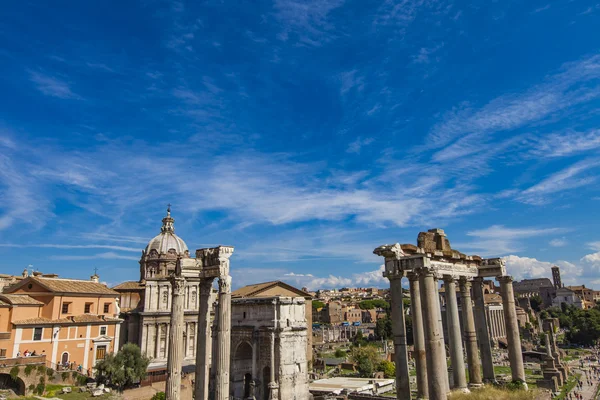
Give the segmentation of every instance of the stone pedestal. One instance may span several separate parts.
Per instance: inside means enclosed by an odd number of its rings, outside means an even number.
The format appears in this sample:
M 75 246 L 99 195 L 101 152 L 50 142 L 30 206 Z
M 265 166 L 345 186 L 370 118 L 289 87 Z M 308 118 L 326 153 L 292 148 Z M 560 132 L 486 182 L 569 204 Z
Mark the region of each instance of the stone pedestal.
M 447 376 L 446 363 L 441 363 L 441 359 L 445 360 L 445 348 L 439 320 L 439 306 L 438 293 L 433 270 L 426 268 L 422 268 L 420 272 L 419 282 L 421 291 L 421 301 L 423 309 L 423 316 L 425 335 L 426 357 L 428 377 L 429 400 L 446 400 L 447 396 L 447 384 L 448 380 Z
M 483 369 L 483 380 L 486 382 L 496 382 L 495 376 L 489 331 L 485 310 L 485 303 L 483 289 L 483 278 L 479 277 L 473 278 L 473 292 L 475 323 L 481 357 L 481 361 Z
M 453 389 L 466 389 L 467 387 L 461 334 L 460 329 L 459 315 L 456 294 L 456 285 L 453 276 L 444 276 L 444 282 L 446 306 L 446 315 L 448 334 L 448 340 L 450 348 L 450 356 L 452 368 Z
M 509 359 L 511 368 L 513 381 L 518 381 L 525 382 L 525 373 L 522 355 L 521 342 L 515 304 L 514 294 L 512 281 L 514 279 L 510 276 L 498 277 L 501 287 L 501 292 L 503 304 L 506 328 L 506 337 L 508 344 Z
M 221 276 L 218 281 L 219 286 L 218 303 L 219 301 L 218 311 L 219 315 L 218 317 L 217 338 L 215 359 L 215 400 L 229 400 L 230 396 L 229 392 L 230 380 L 230 357 L 231 335 L 231 276 Z
M 413 356 L 415 360 L 415 367 L 417 386 L 417 399 L 428 399 L 428 390 L 425 342 L 423 323 L 423 315 L 420 294 L 420 288 L 417 274 L 412 272 L 407 275 L 409 280 L 410 289 L 413 336 L 414 349 Z
M 167 364 L 166 400 L 180 400 L 181 375 L 183 360 L 184 311 L 185 289 L 185 279 L 181 277 L 171 277 L 172 292 L 171 327 L 168 339 L 169 341 L 169 348 Z
M 200 293 L 199 301 L 198 328 L 196 348 L 196 362 L 195 379 L 194 396 L 195 400 L 208 400 L 209 388 L 209 378 L 210 364 L 209 362 L 212 344 L 211 337 L 210 320 L 211 318 L 210 313 L 213 301 L 212 292 L 213 278 L 207 278 L 200 281 L 199 289 Z
M 471 283 L 464 277 L 459 280 L 459 282 L 461 297 L 461 305 L 463 321 L 464 339 L 466 349 L 469 374 L 469 386 L 474 387 L 479 387 L 482 385 L 481 366 L 477 344 L 477 340 L 472 303 L 470 290 L 471 288 Z
M 408 356 L 406 338 L 405 316 L 404 314 L 402 285 L 401 281 L 402 275 L 388 276 L 390 280 L 391 302 L 391 310 L 392 330 L 394 341 L 396 372 L 396 398 L 399 400 L 410 400 L 411 396 L 409 379 Z

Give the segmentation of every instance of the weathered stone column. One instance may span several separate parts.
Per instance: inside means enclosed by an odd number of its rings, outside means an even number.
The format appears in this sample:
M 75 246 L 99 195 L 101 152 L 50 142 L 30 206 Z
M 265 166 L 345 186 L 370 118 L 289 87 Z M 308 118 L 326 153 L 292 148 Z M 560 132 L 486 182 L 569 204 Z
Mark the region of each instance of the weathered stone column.
M 509 359 L 511 368 L 513 381 L 520 381 L 525 383 L 525 376 L 521 345 L 520 335 L 516 311 L 513 287 L 513 280 L 512 276 L 503 276 L 496 279 L 500 282 L 506 328 L 506 337 L 508 344 Z
M 423 324 L 425 332 L 426 360 L 427 366 L 429 400 L 446 400 L 447 396 L 447 374 L 446 363 L 441 364 L 441 360 L 445 358 L 445 350 L 442 333 L 440 332 L 439 315 L 440 311 L 439 306 L 438 292 L 434 277 L 434 271 L 428 268 L 421 268 L 419 279 L 421 299 L 423 310 Z
M 275 358 L 275 331 L 276 327 L 274 327 L 270 335 L 271 342 L 270 357 L 270 382 L 268 383 L 269 393 L 269 400 L 279 400 L 279 386 L 275 379 L 275 371 L 276 367 Z
M 169 351 L 167 357 L 167 365 L 166 400 L 180 400 L 181 377 L 181 373 L 183 361 L 183 350 L 184 316 L 185 286 L 185 278 L 174 276 L 170 278 L 172 289 L 172 306 L 170 323 L 171 327 L 168 339 L 169 341 Z
M 438 318 L 439 330 L 444 351 L 440 353 L 440 358 L 439 363 L 444 365 L 445 372 L 443 382 L 445 386 L 447 393 L 450 393 L 449 377 L 448 370 L 446 353 L 445 340 L 445 335 L 442 317 L 441 306 L 441 297 L 439 291 L 439 280 L 437 274 L 434 274 L 434 285 L 436 289 L 436 300 L 435 304 L 436 308 L 435 313 Z
M 446 316 L 448 332 L 448 338 L 450 349 L 450 354 L 453 376 L 454 388 L 459 389 L 466 389 L 467 387 L 461 334 L 458 307 L 456 295 L 456 286 L 454 277 L 445 275 L 444 280 L 446 307 Z
M 428 399 L 428 391 L 427 372 L 425 348 L 425 340 L 423 324 L 423 315 L 420 294 L 420 288 L 417 274 L 413 272 L 408 273 L 411 302 L 411 310 L 413 335 L 415 367 L 417 384 L 417 399 Z
M 215 377 L 215 400 L 229 400 L 230 372 L 231 320 L 231 275 L 220 276 L 218 281 L 219 287 L 219 297 L 217 337 L 216 354 L 213 355 L 216 357 L 215 368 L 216 366 Z
M 486 382 L 495 382 L 495 376 L 488 326 L 486 317 L 484 296 L 483 289 L 483 277 L 475 277 L 473 280 L 473 298 L 475 305 L 474 311 L 475 315 L 475 323 L 481 356 L 481 360 L 483 368 L 483 380 Z
M 195 379 L 194 398 L 197 400 L 208 400 L 208 389 L 210 364 L 209 362 L 212 344 L 210 324 L 212 304 L 212 292 L 213 278 L 208 278 L 200 280 L 199 291 L 199 301 L 198 328 L 196 342 L 196 362 Z
M 405 317 L 404 312 L 403 299 L 402 280 L 403 274 L 399 273 L 394 275 L 387 275 L 390 282 L 391 304 L 391 309 L 392 331 L 394 340 L 396 375 L 396 398 L 399 400 L 410 400 L 411 396 L 410 388 L 406 334 Z
M 472 303 L 470 290 L 471 288 L 471 283 L 464 277 L 459 278 L 459 284 L 461 296 L 461 305 L 463 322 L 464 338 L 467 355 L 467 359 L 469 374 L 469 385 L 472 387 L 478 387 L 482 385 L 481 366 L 477 344 L 477 340 Z

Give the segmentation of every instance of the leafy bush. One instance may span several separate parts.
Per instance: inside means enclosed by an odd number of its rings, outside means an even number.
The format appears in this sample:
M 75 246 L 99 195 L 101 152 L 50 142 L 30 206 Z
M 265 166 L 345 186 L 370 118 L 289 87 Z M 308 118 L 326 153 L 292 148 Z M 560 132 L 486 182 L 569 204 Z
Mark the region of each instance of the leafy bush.
M 376 367 L 381 363 L 381 358 L 376 348 L 372 346 L 365 346 L 361 347 L 354 347 L 350 353 L 350 360 L 356 364 L 360 376 L 365 377 L 371 377 Z
M 66 371 L 65 371 L 61 373 L 61 377 L 63 381 L 66 381 L 68 379 L 69 375 L 70 374 Z
M 394 378 L 396 369 L 394 363 L 390 361 L 386 360 L 382 360 L 379 365 L 377 369 L 383 372 L 385 378 Z
M 28 388 L 29 390 L 29 391 L 33 392 L 35 390 L 36 386 L 34 384 L 30 384 Z
M 55 371 L 51 368 L 47 368 L 46 371 L 47 376 L 50 378 L 52 378 L 52 375 L 53 377 Z
M 76 380 L 78 377 L 78 373 L 76 371 L 72 371 L 71 376 L 73 380 Z
M 37 367 L 38 373 L 42 374 L 45 373 L 46 367 L 44 365 L 40 365 Z
M 12 367 L 9 374 L 13 380 L 17 380 L 19 373 L 19 366 L 15 366 L 13 367 Z
M 336 349 L 334 356 L 337 358 L 342 358 L 346 357 L 347 353 L 347 352 L 341 349 Z
M 34 391 L 34 393 L 35 393 L 41 396 L 44 393 L 45 389 L 45 384 L 40 382 L 36 387 Z
M 142 354 L 140 348 L 134 344 L 128 343 L 117 353 L 106 354 L 108 355 L 96 365 L 96 378 L 98 382 L 114 385 L 121 390 L 125 387 L 146 378 L 146 372 L 150 359 L 146 356 Z
M 31 373 L 35 368 L 32 364 L 28 365 L 24 368 L 24 372 L 26 376 L 30 376 Z
M 150 399 L 153 400 L 166 400 L 166 394 L 163 392 L 158 392 Z

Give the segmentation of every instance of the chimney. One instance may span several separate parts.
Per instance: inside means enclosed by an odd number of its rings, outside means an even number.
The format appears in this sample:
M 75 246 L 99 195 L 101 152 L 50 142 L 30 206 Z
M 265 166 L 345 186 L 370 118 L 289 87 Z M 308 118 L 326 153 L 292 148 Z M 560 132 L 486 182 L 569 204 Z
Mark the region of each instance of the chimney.
M 22 273 L 23 278 L 27 278 L 29 276 L 29 272 L 28 272 L 27 268 L 25 268 Z
M 99 283 L 99 277 L 96 273 L 90 277 L 90 279 L 92 282 Z

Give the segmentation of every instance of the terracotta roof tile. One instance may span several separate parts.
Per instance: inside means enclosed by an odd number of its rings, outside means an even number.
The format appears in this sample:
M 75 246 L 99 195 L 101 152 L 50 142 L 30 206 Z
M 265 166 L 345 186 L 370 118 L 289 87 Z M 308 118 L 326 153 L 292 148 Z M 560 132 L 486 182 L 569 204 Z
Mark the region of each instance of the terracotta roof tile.
M 0 300 L 4 300 L 6 303 L 14 305 L 43 305 L 43 303 L 27 295 L 7 294 L 0 294 Z
M 91 281 L 57 278 L 32 277 L 31 280 L 36 282 L 54 292 L 69 293 L 101 294 L 103 294 L 118 296 L 119 293 L 109 288 L 104 284 Z
M 90 323 L 115 322 L 121 321 L 117 318 L 113 318 L 96 315 L 89 315 L 80 315 L 71 317 L 56 319 L 51 319 L 40 317 L 17 321 L 14 321 L 13 324 L 18 325 L 35 325 L 58 324 Z
M 137 281 L 125 281 L 127 282 L 123 282 L 112 288 L 114 290 L 141 290 L 145 288 L 145 285 Z

